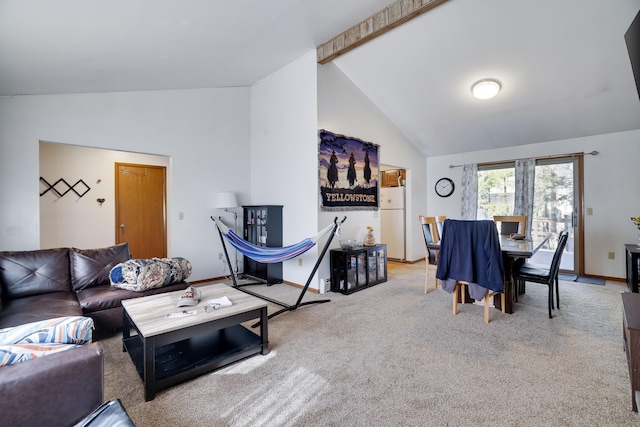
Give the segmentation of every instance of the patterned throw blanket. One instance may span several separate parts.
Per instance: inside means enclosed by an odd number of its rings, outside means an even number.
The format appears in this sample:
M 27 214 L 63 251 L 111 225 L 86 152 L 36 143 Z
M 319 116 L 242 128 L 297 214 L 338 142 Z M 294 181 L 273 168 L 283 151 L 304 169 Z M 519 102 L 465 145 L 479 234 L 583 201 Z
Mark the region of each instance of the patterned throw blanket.
M 92 342 L 92 332 L 94 328 L 93 319 L 79 316 L 70 316 L 38 321 L 8 328 L 0 329 L 0 367 L 29 360 L 46 355 L 67 350 Z
M 177 257 L 171 258 L 131 259 L 119 264 L 112 268 L 109 274 L 111 285 L 115 287 L 133 291 L 140 292 L 179 282 L 188 278 L 191 274 L 192 267 L 190 262 L 183 258 Z

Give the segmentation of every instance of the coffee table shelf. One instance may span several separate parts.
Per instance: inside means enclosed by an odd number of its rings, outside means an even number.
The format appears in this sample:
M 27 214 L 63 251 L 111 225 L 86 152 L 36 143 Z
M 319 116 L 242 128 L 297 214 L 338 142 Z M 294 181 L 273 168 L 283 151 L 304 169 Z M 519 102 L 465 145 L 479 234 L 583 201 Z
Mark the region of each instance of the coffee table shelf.
M 262 342 L 259 336 L 239 325 L 212 332 L 208 334 L 161 346 L 155 349 L 155 363 L 156 389 L 162 389 L 224 366 L 262 351 Z M 144 353 L 142 341 L 139 336 L 135 335 L 124 340 L 124 344 L 140 376 L 144 381 Z M 167 379 L 171 381 L 162 382 Z

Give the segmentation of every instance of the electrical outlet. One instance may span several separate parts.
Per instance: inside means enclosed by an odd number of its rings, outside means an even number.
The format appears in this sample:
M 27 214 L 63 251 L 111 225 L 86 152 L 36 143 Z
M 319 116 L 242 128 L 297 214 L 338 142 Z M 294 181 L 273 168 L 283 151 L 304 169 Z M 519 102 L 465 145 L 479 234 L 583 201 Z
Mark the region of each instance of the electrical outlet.
M 615 252 L 608 252 L 608 259 L 615 259 Z
M 593 215 L 593 209 L 589 207 L 589 208 L 586 209 L 586 215 Z
M 223 259 L 223 254 L 224 253 L 220 252 L 218 254 L 218 259 L 221 260 Z

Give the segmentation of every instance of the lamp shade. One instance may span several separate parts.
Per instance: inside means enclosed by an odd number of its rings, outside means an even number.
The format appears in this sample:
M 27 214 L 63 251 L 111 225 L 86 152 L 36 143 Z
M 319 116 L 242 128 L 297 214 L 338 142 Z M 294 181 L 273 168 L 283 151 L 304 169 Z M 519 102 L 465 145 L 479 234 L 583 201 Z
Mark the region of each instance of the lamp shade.
M 216 208 L 222 209 L 229 208 L 233 208 L 238 207 L 237 199 L 236 198 L 235 193 L 231 192 L 221 192 L 216 194 Z

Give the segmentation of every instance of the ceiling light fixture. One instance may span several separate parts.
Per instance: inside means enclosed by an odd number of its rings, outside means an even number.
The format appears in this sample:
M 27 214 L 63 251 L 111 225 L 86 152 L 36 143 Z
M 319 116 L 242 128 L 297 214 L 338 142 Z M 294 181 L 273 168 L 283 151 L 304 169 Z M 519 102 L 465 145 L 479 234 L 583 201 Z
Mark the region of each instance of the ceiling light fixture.
M 484 79 L 477 82 L 472 85 L 471 89 L 473 96 L 479 99 L 489 99 L 495 97 L 501 89 L 501 84 L 497 80 L 491 79 Z

